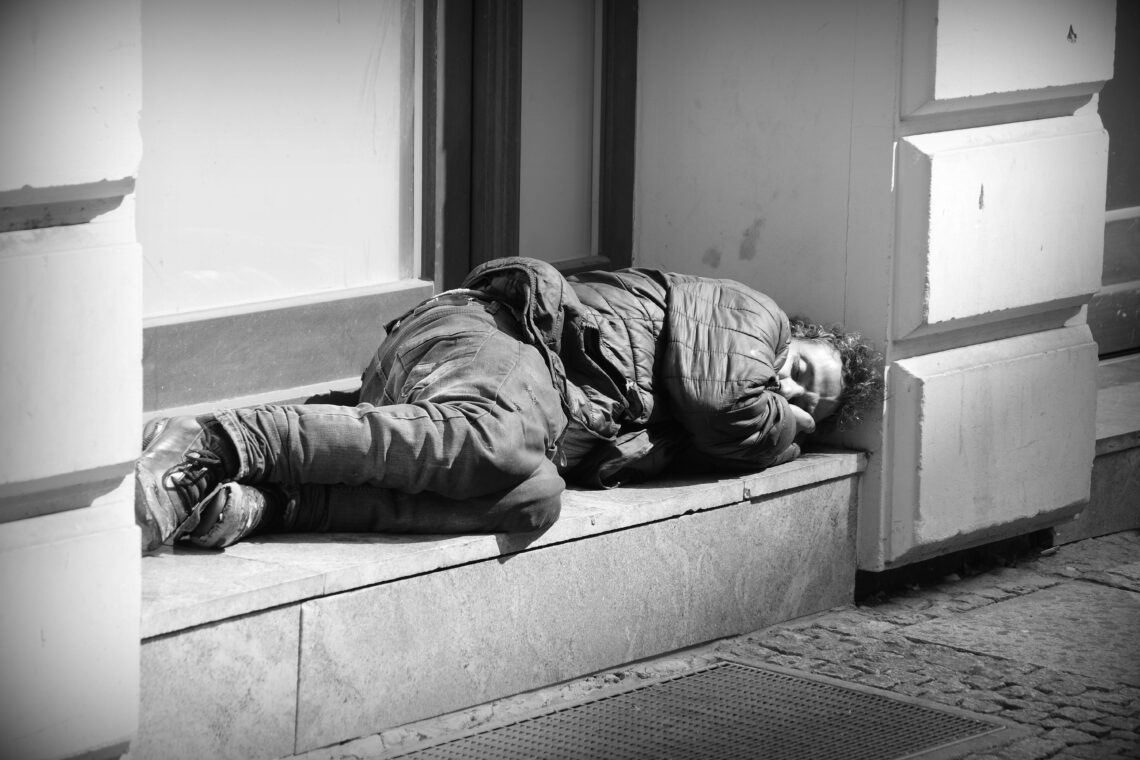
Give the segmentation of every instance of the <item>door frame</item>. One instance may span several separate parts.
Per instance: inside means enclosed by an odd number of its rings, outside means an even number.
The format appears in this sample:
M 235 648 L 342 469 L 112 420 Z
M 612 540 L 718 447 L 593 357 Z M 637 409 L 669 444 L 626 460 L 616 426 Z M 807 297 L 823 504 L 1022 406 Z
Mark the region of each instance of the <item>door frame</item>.
M 456 287 L 472 267 L 494 258 L 518 255 L 519 229 L 522 55 L 522 0 L 424 0 L 424 66 L 422 278 L 433 280 L 440 289 Z M 603 0 L 601 86 L 598 255 L 556 264 L 566 275 L 589 269 L 616 269 L 632 264 L 634 154 L 636 106 L 638 4 L 635 0 Z

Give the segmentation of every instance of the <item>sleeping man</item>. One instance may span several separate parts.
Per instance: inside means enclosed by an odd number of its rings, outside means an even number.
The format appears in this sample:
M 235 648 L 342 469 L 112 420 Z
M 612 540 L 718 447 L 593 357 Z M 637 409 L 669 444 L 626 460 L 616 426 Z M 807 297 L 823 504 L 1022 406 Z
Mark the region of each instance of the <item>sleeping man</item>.
M 858 336 L 788 318 L 770 297 L 736 282 L 642 269 L 586 273 L 566 279 L 549 264 L 524 257 L 483 263 L 466 278 L 462 288 L 431 297 L 390 325 L 356 392 L 309 399 L 309 403 L 224 409 L 207 415 L 155 419 L 145 429 L 142 454 L 136 464 L 136 511 L 144 553 L 179 540 L 218 549 L 257 532 L 489 533 L 541 531 L 557 520 L 565 483 L 602 488 L 646 480 L 667 469 L 759 471 L 799 456 L 799 442 L 825 420 L 841 425 L 852 421 L 882 385 L 872 351 Z

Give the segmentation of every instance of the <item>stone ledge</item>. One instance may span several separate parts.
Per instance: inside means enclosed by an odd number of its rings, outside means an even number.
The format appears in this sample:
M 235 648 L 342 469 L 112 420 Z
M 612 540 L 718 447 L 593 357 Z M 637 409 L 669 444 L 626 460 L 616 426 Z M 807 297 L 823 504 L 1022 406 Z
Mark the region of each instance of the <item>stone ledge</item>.
M 200 405 L 216 410 L 231 400 L 254 396 L 262 403 L 289 398 L 305 387 L 359 374 L 374 354 L 384 324 L 406 312 L 433 292 L 431 282 L 408 279 L 347 290 L 305 295 L 267 302 L 146 318 L 143 327 L 143 407 L 148 414 Z
M 565 495 L 562 516 L 552 528 L 540 535 L 407 536 L 344 534 L 306 534 L 269 536 L 240 543 L 221 552 L 188 548 L 166 549 L 142 560 L 142 639 L 147 639 L 290 604 L 530 550 L 671 519 L 685 515 L 758 500 L 819 483 L 857 475 L 866 467 L 866 456 L 856 451 L 811 452 L 788 464 L 759 473 L 713 480 L 666 481 L 608 491 L 569 490 Z
M 1054 542 L 1062 544 L 1140 527 L 1140 478 L 1136 477 L 1140 469 L 1140 353 L 1101 361 L 1098 367 L 1098 380 L 1095 459 L 1093 463 L 1089 501 L 1086 507 L 1070 521 L 1057 525 L 1054 532 Z
M 568 495 L 566 518 L 540 538 L 514 543 L 476 536 L 395 540 L 380 536 L 296 536 L 252 546 L 254 552 L 278 551 L 277 564 L 222 554 L 179 552 L 148 559 L 146 633 L 142 642 L 139 729 L 130 760 L 239 756 L 259 760 L 290 756 L 635 661 L 829 609 L 851 601 L 855 576 L 855 517 L 861 453 L 820 454 L 753 476 Z M 156 615 L 152 570 L 162 570 L 182 610 Z M 189 622 L 194 616 L 218 618 L 202 625 Z
M 1140 353 L 1101 361 L 1098 367 L 1098 383 L 1096 433 L 1097 440 L 1096 451 L 1097 456 L 1140 446 Z

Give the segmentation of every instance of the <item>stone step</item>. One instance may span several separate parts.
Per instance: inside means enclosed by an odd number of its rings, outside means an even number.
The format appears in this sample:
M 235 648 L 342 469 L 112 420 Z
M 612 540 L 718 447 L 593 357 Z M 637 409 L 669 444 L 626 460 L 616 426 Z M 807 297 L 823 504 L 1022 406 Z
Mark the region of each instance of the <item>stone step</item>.
M 1097 428 L 1096 456 L 1093 466 L 1090 501 L 1086 508 L 1071 521 L 1058 526 L 1055 530 L 1055 540 L 1059 543 L 1067 543 L 1140 527 L 1140 354 L 1132 354 L 1102 361 L 1098 367 Z
M 753 630 L 846 603 L 853 595 L 855 568 L 854 518 L 858 476 L 866 464 L 860 452 L 810 452 L 794 462 L 749 476 L 697 481 L 673 481 L 606 491 L 568 491 L 560 520 L 540 536 L 459 536 L 303 535 L 262 537 L 216 553 L 177 548 L 144 558 L 140 727 L 130 758 L 223 757 L 273 758 L 309 751 L 394 726 L 709 640 Z

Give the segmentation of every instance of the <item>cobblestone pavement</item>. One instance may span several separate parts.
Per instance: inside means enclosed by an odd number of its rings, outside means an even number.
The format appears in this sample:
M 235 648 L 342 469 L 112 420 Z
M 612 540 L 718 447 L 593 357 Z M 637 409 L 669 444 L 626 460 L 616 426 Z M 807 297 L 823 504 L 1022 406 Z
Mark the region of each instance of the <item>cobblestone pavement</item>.
M 980 760 L 1037 760 L 1047 758 L 1140 758 L 1140 680 L 1130 676 L 1127 683 L 1093 666 L 1093 675 L 1059 669 L 1043 663 L 1031 640 L 1016 657 L 993 656 L 962 645 L 954 647 L 928 641 L 913 635 L 928 621 L 937 620 L 952 629 L 959 616 L 1020 597 L 1023 607 L 1033 603 L 1032 594 L 1064 584 L 1100 584 L 1125 591 L 1125 598 L 1140 589 L 1140 533 L 1126 533 L 1060 547 L 1055 552 L 1006 567 L 996 567 L 969 578 L 953 574 L 932 586 L 912 586 L 897 593 L 880 593 L 856 605 L 721 642 L 715 649 L 719 652 L 746 655 L 760 660 L 1005 719 L 1031 731 L 1033 735 L 971 757 Z M 1132 594 L 1130 622 L 1111 634 L 1121 648 L 1113 656 L 1140 663 L 1140 597 Z M 1059 610 L 1055 611 L 1059 636 L 1068 624 Z
M 304 756 L 307 760 L 382 757 L 408 750 L 422 742 L 485 725 L 498 724 L 543 708 L 627 689 L 638 682 L 679 674 L 726 656 L 770 663 L 1004 719 L 1028 731 L 1007 743 L 968 756 L 974 760 L 1014 760 L 1140 758 L 1140 558 L 1140 531 L 1131 531 L 1045 550 L 974 556 L 935 577 L 898 579 L 893 587 L 875 589 L 851 605 L 649 661 L 403 727 Z

